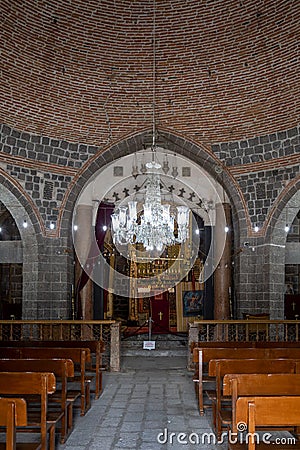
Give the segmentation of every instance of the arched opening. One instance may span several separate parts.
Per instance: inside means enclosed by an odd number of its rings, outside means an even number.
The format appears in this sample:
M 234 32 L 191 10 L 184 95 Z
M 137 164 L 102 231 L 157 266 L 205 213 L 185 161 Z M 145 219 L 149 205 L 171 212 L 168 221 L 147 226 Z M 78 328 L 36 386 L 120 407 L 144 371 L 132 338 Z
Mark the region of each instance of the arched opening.
M 200 164 L 201 158 L 191 158 L 192 154 L 186 152 L 189 157 L 163 147 L 159 148 L 158 157 L 164 170 L 163 181 L 169 195 L 183 199 L 190 209 L 197 224 L 197 231 L 200 235 L 200 244 L 192 264 L 182 277 L 178 277 L 178 272 L 169 267 L 174 249 L 164 253 L 154 261 L 141 261 L 113 248 L 109 229 L 105 233 L 104 245 L 101 263 L 95 259 L 86 264 L 90 248 L 93 244 L 99 205 L 108 205 L 107 213 L 103 212 L 101 225 L 109 227 L 111 208 L 137 194 L 144 182 L 145 175 L 142 169 L 149 156 L 149 149 L 145 148 L 123 156 L 97 169 L 82 187 L 74 209 L 73 222 L 73 234 L 76 252 L 79 259 L 75 272 L 76 286 L 83 266 L 91 278 L 83 286 L 77 310 L 80 309 L 81 318 L 91 319 L 112 318 L 121 320 L 126 326 L 142 327 L 152 313 L 164 318 L 168 315 L 168 320 L 163 321 L 162 330 L 186 331 L 188 323 L 196 318 L 212 319 L 214 315 L 213 273 L 216 267 L 221 271 L 221 265 L 213 259 L 221 252 L 226 238 L 225 224 L 226 220 L 222 207 L 217 219 L 223 223 L 219 230 L 219 249 L 212 245 L 216 221 L 216 205 L 229 204 L 229 199 L 221 183 L 220 174 L 213 170 L 213 176 Z M 161 290 L 159 284 L 149 286 L 147 275 L 156 273 L 159 277 L 165 269 L 167 264 L 168 278 L 164 280 L 166 289 Z M 104 278 L 96 269 L 96 264 L 102 265 L 107 263 L 109 267 L 106 281 L 110 283 L 113 277 L 112 286 L 96 279 L 95 273 Z M 198 298 L 197 307 L 189 307 L 188 299 Z M 160 301 L 160 310 L 156 311 L 155 300 Z M 225 271 L 231 269 L 231 259 L 226 265 Z M 161 310 L 164 302 L 168 304 L 168 310 Z M 115 272 L 120 270 L 122 271 L 120 278 Z M 230 274 L 230 287 L 233 280 Z M 134 295 L 132 292 L 134 279 Z

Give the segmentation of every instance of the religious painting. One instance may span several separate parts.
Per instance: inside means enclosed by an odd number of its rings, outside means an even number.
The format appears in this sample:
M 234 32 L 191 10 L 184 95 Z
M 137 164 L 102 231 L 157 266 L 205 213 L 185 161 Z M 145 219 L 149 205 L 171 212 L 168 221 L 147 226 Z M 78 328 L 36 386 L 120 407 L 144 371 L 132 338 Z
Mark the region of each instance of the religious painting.
M 192 291 L 183 291 L 182 296 L 183 294 L 183 316 L 186 317 L 199 316 L 203 316 L 203 305 L 204 291 L 202 290 L 194 290 Z

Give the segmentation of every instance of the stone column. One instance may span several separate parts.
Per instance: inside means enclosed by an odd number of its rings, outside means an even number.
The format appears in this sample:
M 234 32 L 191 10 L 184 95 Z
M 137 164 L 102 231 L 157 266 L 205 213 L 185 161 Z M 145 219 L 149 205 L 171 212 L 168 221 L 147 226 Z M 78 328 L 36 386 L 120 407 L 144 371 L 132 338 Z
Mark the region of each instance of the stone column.
M 120 338 L 121 326 L 120 322 L 116 322 L 118 323 L 111 324 L 110 329 L 111 340 L 110 345 L 111 345 L 110 352 L 110 369 L 112 372 L 116 372 L 120 371 Z
M 92 205 L 83 205 L 77 205 L 76 216 L 76 224 L 78 228 L 75 234 L 74 239 L 75 249 L 77 256 L 77 260 L 75 268 L 75 286 L 77 286 L 79 280 L 83 269 L 82 269 L 86 264 L 92 240 L 92 231 L 93 209 Z M 83 320 L 93 320 L 93 284 L 90 278 L 80 293 L 81 299 Z
M 216 264 L 214 274 L 214 320 L 229 320 L 231 316 L 230 311 L 231 279 L 231 251 L 232 227 L 231 220 L 230 205 L 226 203 L 221 204 L 216 204 L 216 218 L 214 242 L 215 246 L 215 262 Z M 226 225 L 230 230 L 226 233 L 224 230 Z

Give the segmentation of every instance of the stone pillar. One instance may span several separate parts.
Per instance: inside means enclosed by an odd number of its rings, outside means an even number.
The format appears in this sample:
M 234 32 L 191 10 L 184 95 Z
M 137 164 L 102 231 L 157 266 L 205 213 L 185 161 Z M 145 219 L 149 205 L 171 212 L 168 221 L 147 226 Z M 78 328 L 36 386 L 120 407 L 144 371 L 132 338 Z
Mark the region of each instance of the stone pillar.
M 93 205 L 77 205 L 76 216 L 76 224 L 78 228 L 74 237 L 75 249 L 77 256 L 75 271 L 75 286 L 77 286 L 79 280 L 84 266 L 85 266 L 88 256 L 91 244 L 92 233 Z M 80 293 L 82 306 L 82 312 L 83 320 L 93 320 L 93 284 L 90 278 Z
M 214 242 L 215 246 L 215 260 L 216 264 L 214 274 L 214 320 L 228 320 L 231 318 L 230 309 L 231 283 L 231 251 L 232 227 L 231 220 L 230 205 L 226 203 L 221 204 L 216 204 L 216 218 Z M 226 225 L 230 230 L 226 233 L 224 230 Z
M 107 298 L 107 308 L 106 317 L 107 319 L 111 319 L 113 316 L 113 293 L 108 291 Z M 114 277 L 115 269 L 114 271 L 115 263 L 115 255 L 111 255 L 110 258 L 109 265 L 110 263 L 109 280 L 109 287 L 112 287 L 113 285 Z
M 198 344 L 199 340 L 199 325 L 194 323 L 189 323 L 188 326 L 188 357 L 187 366 L 188 370 L 194 370 L 195 368 L 193 362 L 193 355 L 191 351 L 191 348 L 192 344 Z
M 120 371 L 120 338 L 121 324 L 122 323 L 118 322 L 111 325 L 110 328 L 111 341 L 110 346 L 111 344 L 110 353 L 110 369 L 112 372 L 116 372 Z

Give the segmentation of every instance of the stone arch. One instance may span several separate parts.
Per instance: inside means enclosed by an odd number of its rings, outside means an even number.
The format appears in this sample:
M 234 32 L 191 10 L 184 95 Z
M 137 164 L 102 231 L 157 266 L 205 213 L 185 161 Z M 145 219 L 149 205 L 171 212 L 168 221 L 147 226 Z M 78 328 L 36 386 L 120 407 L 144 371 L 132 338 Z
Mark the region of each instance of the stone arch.
M 203 144 L 199 145 L 173 132 L 161 129 L 158 132 L 157 145 L 176 154 L 184 156 L 192 161 L 207 171 L 225 190 L 230 200 L 233 214 L 233 220 L 236 236 L 238 236 L 240 230 L 247 234 L 247 218 L 241 194 L 238 185 L 230 174 L 222 164 L 220 160 L 212 153 L 208 147 Z M 73 208 L 76 200 L 81 191 L 88 182 L 93 174 L 106 165 L 117 159 L 134 153 L 144 148 L 151 146 L 152 140 L 152 131 L 146 130 L 130 136 L 123 140 L 105 149 L 101 154 L 97 153 L 74 179 L 72 186 L 65 200 L 62 219 L 61 236 L 66 238 L 70 231 Z
M 38 306 L 38 279 L 37 275 L 38 259 L 38 242 L 41 231 L 34 208 L 31 202 L 21 190 L 7 177 L 0 172 L 0 188 L 1 200 L 13 217 L 20 233 L 22 245 L 23 267 L 23 282 L 22 315 L 23 319 L 31 319 L 36 318 Z M 28 225 L 26 229 L 22 226 L 24 220 L 26 220 Z
M 270 292 L 270 309 L 277 312 L 276 317 L 284 319 L 284 305 L 285 283 L 285 247 L 287 236 L 285 229 L 284 230 L 286 223 L 291 224 L 300 208 L 300 178 L 286 187 L 281 196 L 274 206 L 274 212 L 269 223 L 266 241 L 269 247 L 269 255 L 270 261 L 269 266 L 270 270 L 269 271 L 270 283 L 276 283 L 278 286 L 277 292 Z

